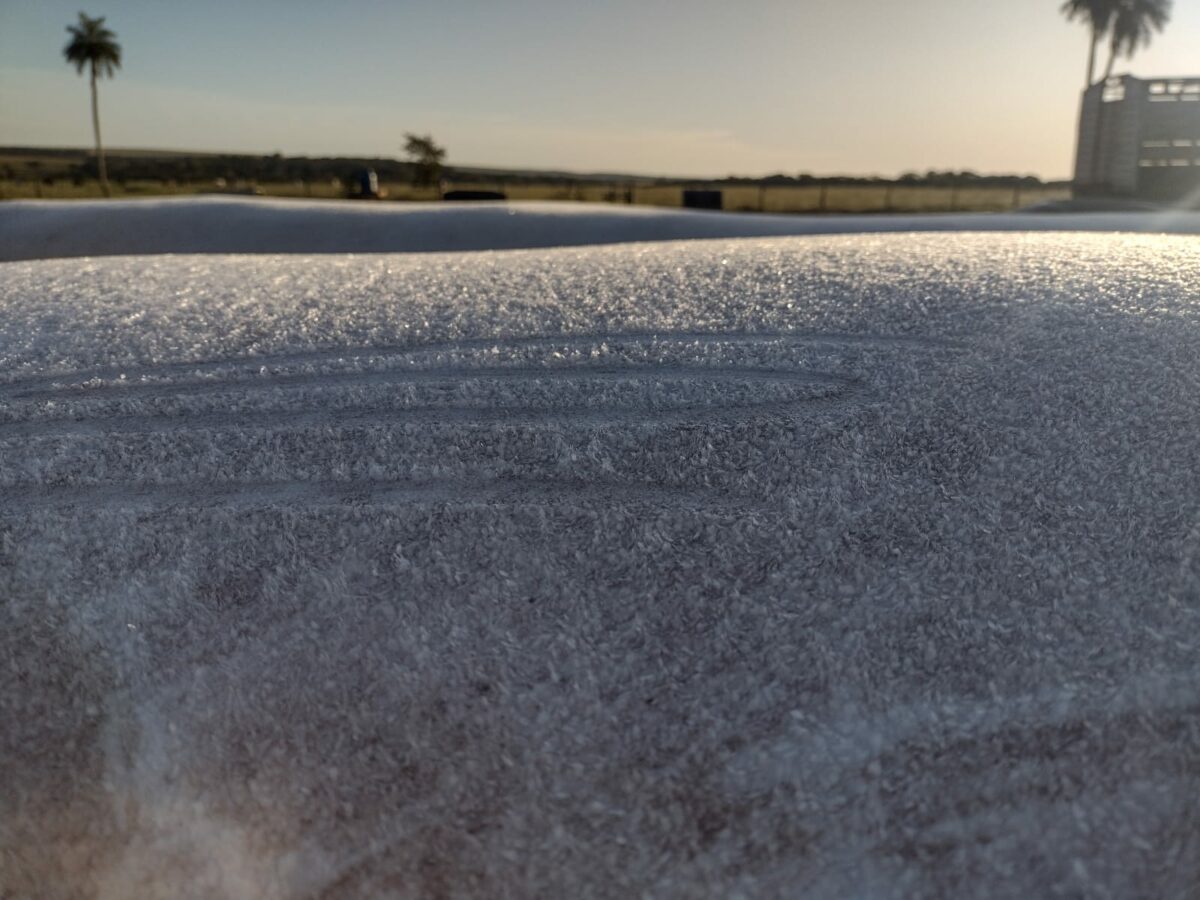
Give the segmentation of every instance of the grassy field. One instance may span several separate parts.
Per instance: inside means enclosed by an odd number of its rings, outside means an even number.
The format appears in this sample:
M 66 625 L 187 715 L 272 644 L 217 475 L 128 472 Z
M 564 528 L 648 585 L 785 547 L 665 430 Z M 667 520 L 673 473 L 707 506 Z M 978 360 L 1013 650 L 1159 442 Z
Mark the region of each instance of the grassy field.
M 721 189 L 724 210 L 768 213 L 1006 211 L 1043 201 L 1070 197 L 1069 186 L 1010 181 L 985 181 L 967 184 L 890 182 L 765 184 L 722 182 L 703 183 L 615 177 L 562 177 L 561 173 L 498 173 L 462 170 L 447 172 L 446 189 L 502 191 L 509 199 L 646 205 L 671 208 L 683 206 L 683 192 L 688 186 Z M 272 157 L 225 157 L 154 150 L 115 150 L 110 155 L 110 178 L 114 197 L 138 197 L 206 193 L 250 193 L 276 197 L 341 198 L 346 196 L 345 174 L 369 166 L 377 169 L 386 199 L 396 201 L 437 201 L 442 195 L 436 187 L 414 187 L 407 165 L 393 160 L 313 160 Z M 100 185 L 86 167 L 90 156 L 84 149 L 0 148 L 0 199 L 72 199 L 101 197 Z
M 946 187 L 887 185 L 737 186 L 722 187 L 725 210 L 772 213 L 1005 211 L 1043 201 L 1070 197 L 1068 187 Z M 622 203 L 668 207 L 681 207 L 684 185 L 633 185 L 593 182 L 569 184 L 450 182 L 447 189 L 502 190 L 509 199 Z M 114 197 L 139 197 L 220 192 L 255 193 L 278 197 L 335 198 L 345 197 L 345 187 L 331 182 L 295 182 L 236 184 L 220 187 L 211 182 L 193 183 L 130 181 L 112 186 Z M 0 199 L 73 199 L 101 197 L 97 182 L 54 179 L 52 183 L 0 179 Z M 437 188 L 418 188 L 408 184 L 384 183 L 388 201 L 433 201 L 441 198 Z

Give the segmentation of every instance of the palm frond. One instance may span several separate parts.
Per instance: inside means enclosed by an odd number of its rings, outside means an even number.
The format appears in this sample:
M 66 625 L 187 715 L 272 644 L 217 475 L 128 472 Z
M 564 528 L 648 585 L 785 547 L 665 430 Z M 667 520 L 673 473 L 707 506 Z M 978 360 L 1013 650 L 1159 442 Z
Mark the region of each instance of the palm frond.
M 1060 7 L 1060 11 L 1069 21 L 1082 20 L 1093 27 L 1101 34 L 1106 33 L 1114 20 L 1119 0 L 1065 0 Z
M 1114 55 L 1123 55 L 1127 58 L 1131 58 L 1137 50 L 1150 44 L 1155 33 L 1161 32 L 1169 20 L 1172 9 L 1172 0 L 1120 0 L 1113 22 L 1112 31 L 1112 47 Z
M 112 77 L 121 64 L 121 48 L 113 31 L 104 26 L 104 17 L 91 18 L 80 12 L 78 24 L 66 27 L 70 40 L 63 49 L 64 58 L 75 67 L 78 73 L 82 74 L 84 68 L 90 65 L 97 75 Z

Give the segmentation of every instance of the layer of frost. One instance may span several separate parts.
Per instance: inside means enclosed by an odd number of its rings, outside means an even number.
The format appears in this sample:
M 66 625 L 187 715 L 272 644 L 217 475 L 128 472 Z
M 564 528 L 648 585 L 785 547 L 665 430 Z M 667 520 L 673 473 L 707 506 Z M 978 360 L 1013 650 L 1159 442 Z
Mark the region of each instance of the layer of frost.
M 423 256 L 184 256 L 5 263 L 0 284 L 0 894 L 42 897 L 756 897 L 1187 896 L 1200 874 L 1200 671 L 1200 373 L 1200 244 L 1191 237 L 1025 233 L 837 236 Z

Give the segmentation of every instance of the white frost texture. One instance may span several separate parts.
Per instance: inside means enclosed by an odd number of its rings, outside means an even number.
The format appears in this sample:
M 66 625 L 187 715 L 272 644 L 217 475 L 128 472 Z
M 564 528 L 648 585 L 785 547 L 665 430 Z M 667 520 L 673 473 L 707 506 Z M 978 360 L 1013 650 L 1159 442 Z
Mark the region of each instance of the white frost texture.
M 1022 232 L 808 236 L 422 255 L 142 256 L 0 264 L 0 896 L 6 898 L 321 898 L 1188 898 L 1200 891 L 1200 243 L 1191 236 Z

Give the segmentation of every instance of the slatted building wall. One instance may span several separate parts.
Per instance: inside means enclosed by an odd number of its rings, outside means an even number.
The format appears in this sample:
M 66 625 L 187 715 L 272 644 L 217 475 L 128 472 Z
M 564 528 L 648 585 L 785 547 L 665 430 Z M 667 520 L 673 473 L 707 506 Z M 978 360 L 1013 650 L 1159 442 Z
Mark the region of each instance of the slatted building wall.
M 1200 203 L 1200 77 L 1179 77 L 1144 79 L 1126 75 L 1099 82 L 1084 92 L 1079 128 L 1075 174 L 1075 189 L 1082 194 L 1108 194 L 1129 196 L 1194 206 Z

